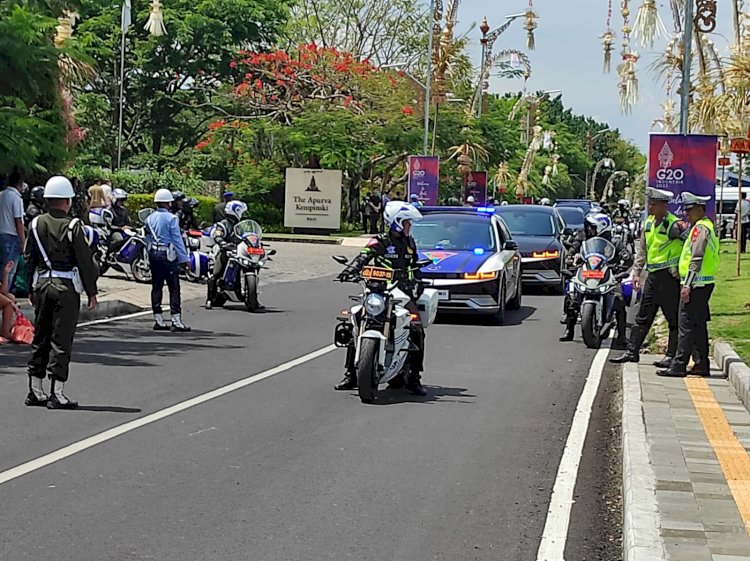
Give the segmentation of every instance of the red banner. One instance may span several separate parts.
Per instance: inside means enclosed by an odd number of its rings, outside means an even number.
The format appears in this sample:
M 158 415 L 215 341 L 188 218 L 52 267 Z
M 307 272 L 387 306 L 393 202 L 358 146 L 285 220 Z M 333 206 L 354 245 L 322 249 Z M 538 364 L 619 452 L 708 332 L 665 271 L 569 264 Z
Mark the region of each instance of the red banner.
M 473 171 L 464 175 L 464 201 L 467 201 L 469 196 L 474 197 L 474 204 L 478 206 L 486 205 L 487 199 L 487 172 Z

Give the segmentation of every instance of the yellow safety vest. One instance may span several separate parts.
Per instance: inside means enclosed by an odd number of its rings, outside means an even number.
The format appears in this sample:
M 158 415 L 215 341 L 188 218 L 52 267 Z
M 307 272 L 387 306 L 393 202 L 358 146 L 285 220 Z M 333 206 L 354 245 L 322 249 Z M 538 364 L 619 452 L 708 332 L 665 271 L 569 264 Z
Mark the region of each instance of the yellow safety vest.
M 692 244 L 693 240 L 698 234 L 697 226 L 701 225 L 707 228 L 710 234 L 708 243 L 701 267 L 693 286 L 697 287 L 709 285 L 715 283 L 715 278 L 719 268 L 719 241 L 716 235 L 713 222 L 709 219 L 704 217 L 694 225 L 687 240 L 685 241 L 679 263 L 679 271 L 681 279 L 684 283 L 687 277 L 692 257 Z
M 653 215 L 648 216 L 645 223 L 645 235 L 647 251 L 647 262 L 646 269 L 650 272 L 676 267 L 678 266 L 683 244 L 680 239 L 669 239 L 669 232 L 675 222 L 679 220 L 674 214 L 668 213 L 663 220 L 662 223 L 657 226 Z

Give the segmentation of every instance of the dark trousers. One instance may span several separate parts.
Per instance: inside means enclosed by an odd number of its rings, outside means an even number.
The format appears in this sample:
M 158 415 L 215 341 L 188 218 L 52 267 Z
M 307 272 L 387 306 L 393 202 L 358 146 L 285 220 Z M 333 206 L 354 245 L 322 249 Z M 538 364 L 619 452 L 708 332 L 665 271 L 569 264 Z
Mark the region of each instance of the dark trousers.
M 657 312 L 660 308 L 664 315 L 669 328 L 669 338 L 667 356 L 674 357 L 676 352 L 678 341 L 678 311 L 680 304 L 680 281 L 674 277 L 668 269 L 665 269 L 648 274 L 643 290 L 642 298 L 634 326 L 631 331 L 628 348 L 631 353 L 638 354 L 653 323 Z
M 169 291 L 170 311 L 173 316 L 181 313 L 181 297 L 178 262 L 169 262 L 166 257 L 166 252 L 156 251 L 149 252 L 149 259 L 152 276 L 152 289 L 151 294 L 152 310 L 154 314 L 162 314 L 163 289 L 165 282 Z
M 35 325 L 35 333 L 32 345 L 32 355 L 28 363 L 28 375 L 43 379 L 48 370 L 50 378 L 64 382 L 68 379 L 72 348 L 80 309 L 80 296 L 74 289 L 72 281 L 60 279 L 46 279 L 40 281 L 39 288 L 33 292 L 36 306 Z
M 690 296 L 690 300 L 686 303 L 681 301 L 679 307 L 679 337 L 676 354 L 672 363 L 672 371 L 681 373 L 686 371 L 691 354 L 696 361 L 696 367 L 699 371 L 708 372 L 710 367 L 709 358 L 709 341 L 707 323 L 711 319 L 710 314 L 709 301 L 715 285 L 709 285 L 704 287 L 692 288 Z
M 750 223 L 741 223 L 742 228 L 741 237 L 740 243 L 741 241 L 741 253 L 745 253 L 746 251 L 748 237 L 750 237 Z

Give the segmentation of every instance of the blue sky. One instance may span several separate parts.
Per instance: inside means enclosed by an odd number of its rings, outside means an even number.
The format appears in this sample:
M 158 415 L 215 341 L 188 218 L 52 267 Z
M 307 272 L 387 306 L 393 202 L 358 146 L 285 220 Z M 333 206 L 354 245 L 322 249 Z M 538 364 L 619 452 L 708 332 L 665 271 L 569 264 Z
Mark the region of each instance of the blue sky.
M 600 36 L 606 28 L 607 0 L 534 0 L 535 11 L 539 17 L 536 35 L 536 51 L 527 51 L 522 19 L 516 20 L 510 29 L 495 42 L 494 53 L 508 47 L 528 52 L 534 72 L 527 86 L 530 91 L 562 89 L 565 106 L 571 106 L 576 113 L 586 114 L 621 130 L 622 134 L 644 149 L 647 144 L 651 122 L 661 115 L 661 104 L 664 98 L 663 88 L 656 84 L 648 67 L 657 55 L 635 46 L 641 57 L 638 64 L 641 99 L 630 115 L 623 115 L 620 110 L 617 82 L 616 65 L 620 62 L 616 51 L 613 55 L 611 74 L 604 74 L 602 70 L 603 58 Z M 462 0 L 459 11 L 459 33 L 465 32 L 475 21 L 478 26 L 484 15 L 493 29 L 505 22 L 504 16 L 525 11 L 529 0 Z M 494 93 L 517 91 L 523 87 L 523 80 L 504 80 L 492 78 L 490 91 Z M 731 20 L 728 0 L 719 0 L 719 32 L 729 33 Z M 481 33 L 477 28 L 469 35 L 474 63 L 478 65 L 480 54 L 479 40 Z M 614 0 L 613 28 L 617 31 L 616 47 L 619 47 L 622 22 L 619 12 L 620 0 Z M 672 30 L 672 18 L 666 0 L 659 0 L 659 10 L 668 29 Z M 631 0 L 631 22 L 642 0 Z M 723 52 L 727 43 L 721 36 L 713 39 Z M 669 39 L 663 38 L 654 49 L 663 49 Z

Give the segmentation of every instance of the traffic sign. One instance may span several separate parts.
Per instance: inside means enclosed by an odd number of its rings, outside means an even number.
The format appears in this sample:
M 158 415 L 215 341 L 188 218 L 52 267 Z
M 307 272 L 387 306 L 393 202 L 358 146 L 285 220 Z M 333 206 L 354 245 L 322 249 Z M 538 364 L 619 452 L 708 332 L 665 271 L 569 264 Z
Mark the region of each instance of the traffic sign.
M 730 151 L 734 153 L 741 154 L 750 154 L 750 138 L 734 138 L 730 140 Z
M 727 157 L 720 157 L 718 160 L 718 165 L 724 167 L 722 166 L 727 166 L 731 165 L 731 159 Z

